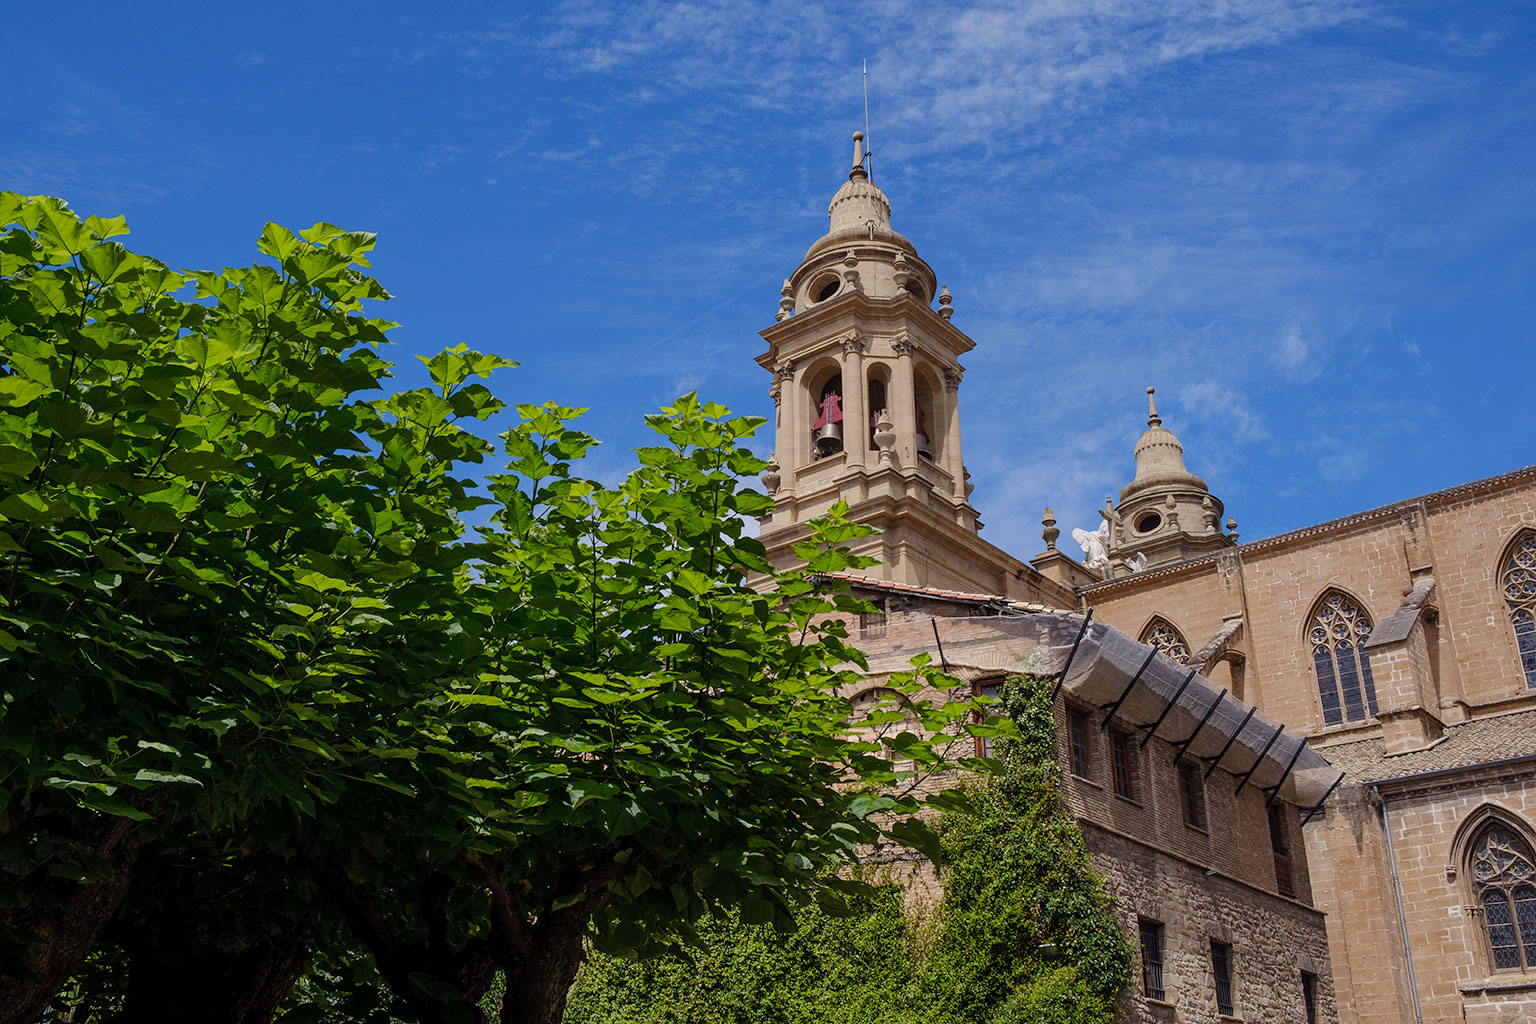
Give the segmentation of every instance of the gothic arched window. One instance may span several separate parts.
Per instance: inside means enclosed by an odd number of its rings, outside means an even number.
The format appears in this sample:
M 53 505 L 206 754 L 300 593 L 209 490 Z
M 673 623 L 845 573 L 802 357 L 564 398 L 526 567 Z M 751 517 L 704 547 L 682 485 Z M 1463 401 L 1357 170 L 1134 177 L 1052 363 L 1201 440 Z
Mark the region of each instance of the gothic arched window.
M 1347 721 L 1362 721 L 1377 713 L 1377 702 L 1368 654 L 1361 646 L 1369 637 L 1373 624 L 1365 610 L 1343 592 L 1331 588 L 1315 605 L 1309 621 L 1308 639 L 1312 647 L 1321 703 L 1326 724 L 1335 725 Z
M 1182 664 L 1187 664 L 1190 658 L 1189 647 L 1184 637 L 1171 623 L 1159 616 L 1154 616 L 1141 635 L 1141 642 L 1154 647 L 1169 660 Z
M 1536 860 L 1528 843 L 1512 826 L 1496 819 L 1482 829 L 1469 848 L 1470 877 L 1481 913 L 1494 971 L 1536 969 L 1536 883 Z
M 1536 531 L 1526 530 L 1515 538 L 1501 564 L 1501 588 L 1508 607 L 1520 657 L 1523 674 L 1528 688 L 1536 688 Z

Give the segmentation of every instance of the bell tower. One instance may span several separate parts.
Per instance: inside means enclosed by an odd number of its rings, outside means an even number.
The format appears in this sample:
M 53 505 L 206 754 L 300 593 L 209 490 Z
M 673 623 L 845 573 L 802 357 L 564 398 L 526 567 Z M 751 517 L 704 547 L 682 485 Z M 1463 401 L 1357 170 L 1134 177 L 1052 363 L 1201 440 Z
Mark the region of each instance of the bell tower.
M 793 547 L 810 536 L 807 521 L 846 500 L 852 518 L 882 531 L 854 545 L 857 552 L 881 561 L 869 574 L 896 582 L 1014 596 L 1023 578 L 1040 578 L 1036 571 L 981 540 L 963 461 L 958 396 L 963 370 L 958 360 L 976 344 L 951 323 L 952 299 L 909 240 L 891 228 L 889 200 L 868 175 L 862 133 L 854 133 L 853 163 L 847 180 L 830 200 L 828 232 L 815 242 L 783 285 L 775 324 L 760 332 L 768 347 L 756 361 L 774 377 L 769 390 L 775 404 L 775 451 L 762 482 L 776 505 L 762 521 L 761 538 L 773 563 L 787 567 L 802 564 Z

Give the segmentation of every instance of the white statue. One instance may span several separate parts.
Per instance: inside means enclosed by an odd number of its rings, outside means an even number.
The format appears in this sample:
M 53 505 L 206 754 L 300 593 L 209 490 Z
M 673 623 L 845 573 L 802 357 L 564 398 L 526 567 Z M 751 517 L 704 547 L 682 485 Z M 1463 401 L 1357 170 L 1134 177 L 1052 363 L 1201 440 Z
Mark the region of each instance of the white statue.
M 1148 558 L 1144 553 L 1139 551 L 1126 559 L 1126 564 L 1132 573 L 1138 573 L 1146 569 L 1148 564 Z
M 1109 524 L 1107 520 L 1101 523 L 1097 531 L 1089 531 L 1075 528 L 1072 532 L 1073 539 L 1083 550 L 1085 557 L 1084 563 L 1088 568 L 1105 573 L 1109 572 L 1110 566 L 1108 555 Z

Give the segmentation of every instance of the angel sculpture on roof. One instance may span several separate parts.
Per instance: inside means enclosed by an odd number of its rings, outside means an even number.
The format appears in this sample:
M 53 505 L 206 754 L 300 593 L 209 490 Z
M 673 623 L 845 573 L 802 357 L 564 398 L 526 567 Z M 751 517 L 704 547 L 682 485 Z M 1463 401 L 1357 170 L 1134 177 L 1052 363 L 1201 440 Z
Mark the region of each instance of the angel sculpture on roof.
M 1085 555 L 1084 564 L 1090 569 L 1108 574 L 1110 567 L 1108 554 L 1109 532 L 1109 522 L 1104 520 L 1097 531 L 1090 531 L 1079 528 L 1072 530 L 1073 540 L 1081 547 Z

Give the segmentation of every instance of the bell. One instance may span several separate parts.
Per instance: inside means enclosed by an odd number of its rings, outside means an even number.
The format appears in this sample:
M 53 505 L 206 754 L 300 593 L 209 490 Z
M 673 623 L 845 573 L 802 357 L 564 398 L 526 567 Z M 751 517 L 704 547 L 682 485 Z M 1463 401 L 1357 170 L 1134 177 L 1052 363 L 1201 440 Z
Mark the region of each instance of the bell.
M 841 421 L 834 421 L 825 423 L 814 431 L 814 439 L 818 450 L 822 455 L 826 455 L 838 452 L 843 449 L 843 434 Z

